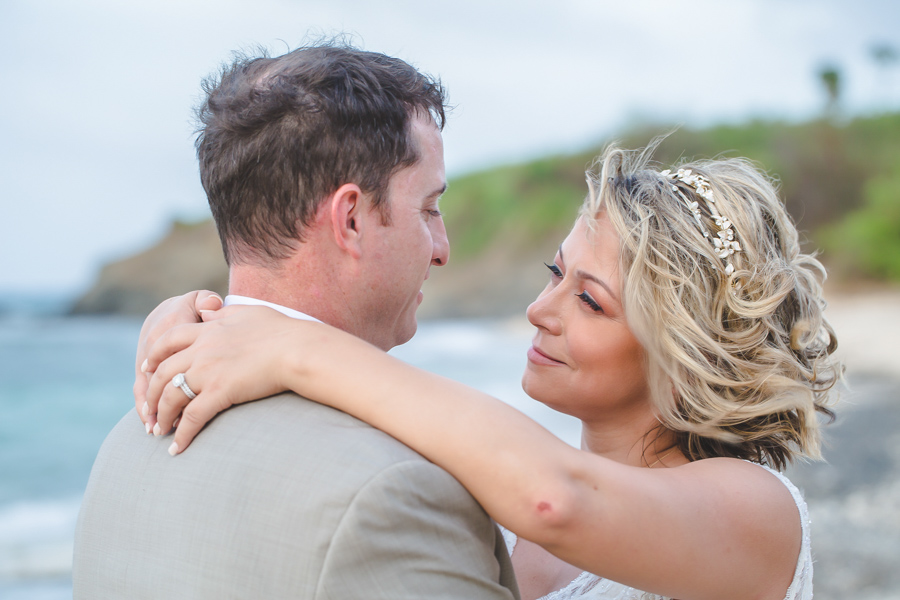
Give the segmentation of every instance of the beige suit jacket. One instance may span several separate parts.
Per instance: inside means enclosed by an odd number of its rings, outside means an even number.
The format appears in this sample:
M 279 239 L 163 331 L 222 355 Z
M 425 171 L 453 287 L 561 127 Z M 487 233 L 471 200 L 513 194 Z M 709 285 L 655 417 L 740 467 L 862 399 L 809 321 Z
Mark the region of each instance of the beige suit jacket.
M 504 543 L 495 525 L 455 478 L 389 436 L 341 412 L 287 393 L 266 400 L 234 407 L 213 420 L 185 453 L 173 458 L 166 453 L 172 437 L 148 437 L 134 411 L 119 422 L 101 448 L 86 491 L 76 531 L 73 579 L 75 599 L 280 599 L 513 599 L 519 597 Z

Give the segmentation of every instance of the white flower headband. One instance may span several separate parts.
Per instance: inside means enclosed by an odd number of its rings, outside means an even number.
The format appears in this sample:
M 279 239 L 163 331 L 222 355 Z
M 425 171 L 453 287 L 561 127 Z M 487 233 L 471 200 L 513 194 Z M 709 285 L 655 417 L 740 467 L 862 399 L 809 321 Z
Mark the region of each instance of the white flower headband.
M 709 184 L 709 180 L 701 175 L 692 173 L 691 169 L 679 169 L 674 173 L 667 169 L 659 173 L 669 180 L 679 180 L 694 189 L 696 195 L 706 200 L 709 210 L 712 215 L 719 230 L 714 238 L 703 224 L 698 202 L 689 200 L 679 188 L 673 184 L 672 188 L 684 201 L 693 214 L 704 236 L 712 241 L 717 256 L 726 261 L 725 273 L 730 276 L 734 270 L 730 256 L 736 252 L 741 252 L 740 244 L 735 240 L 731 221 L 719 213 L 715 204 L 715 199 Z

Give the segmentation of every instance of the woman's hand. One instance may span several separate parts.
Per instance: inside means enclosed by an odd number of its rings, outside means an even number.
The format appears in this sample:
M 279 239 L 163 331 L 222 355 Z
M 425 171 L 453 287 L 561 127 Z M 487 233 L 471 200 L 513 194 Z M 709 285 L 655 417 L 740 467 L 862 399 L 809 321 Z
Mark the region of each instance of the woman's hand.
M 201 311 L 215 311 L 223 306 L 223 299 L 213 292 L 205 290 L 199 290 L 166 300 L 151 312 L 145 320 L 140 333 L 135 360 L 135 379 L 133 390 L 136 408 L 148 434 L 156 423 L 155 411 L 144 410 L 146 396 L 151 374 L 144 363 L 148 357 L 150 349 L 159 338 L 173 327 L 184 324 L 201 322 Z
M 156 413 L 157 422 L 153 430 L 156 435 L 168 432 L 180 416 L 170 454 L 177 454 L 184 450 L 206 423 L 219 413 L 233 405 L 259 399 L 289 389 L 285 382 L 285 358 L 302 337 L 300 331 L 315 324 L 289 318 L 269 308 L 248 306 L 234 306 L 203 314 L 204 323 L 180 325 L 170 329 L 157 339 L 149 352 L 147 370 L 154 372 L 146 395 L 149 414 Z M 197 398 L 190 400 L 182 389 L 171 384 L 172 380 L 179 373 L 183 374 L 186 382 Z

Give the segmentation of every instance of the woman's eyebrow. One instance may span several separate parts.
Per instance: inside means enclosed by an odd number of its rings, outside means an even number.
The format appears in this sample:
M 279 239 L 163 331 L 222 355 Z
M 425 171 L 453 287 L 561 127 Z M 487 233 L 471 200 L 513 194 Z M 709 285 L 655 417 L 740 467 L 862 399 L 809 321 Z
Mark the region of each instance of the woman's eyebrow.
M 607 283 L 595 276 L 582 270 L 576 270 L 575 274 L 578 278 L 592 281 L 603 287 L 614 300 L 619 301 L 617 295 L 613 293 L 612 289 Z M 558 253 L 560 257 L 560 261 L 564 264 L 562 245 L 560 245 L 558 249 Z
M 595 276 L 582 270 L 576 270 L 575 275 L 580 278 L 589 280 L 594 282 L 598 284 L 603 287 L 612 298 L 618 301 L 617 297 L 607 283 Z

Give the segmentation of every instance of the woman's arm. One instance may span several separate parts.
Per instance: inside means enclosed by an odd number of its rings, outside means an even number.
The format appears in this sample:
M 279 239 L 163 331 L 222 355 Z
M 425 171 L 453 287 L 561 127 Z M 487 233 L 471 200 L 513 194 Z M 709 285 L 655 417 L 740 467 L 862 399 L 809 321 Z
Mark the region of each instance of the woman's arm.
M 486 465 L 485 457 L 502 451 L 503 442 L 491 442 L 484 447 L 478 439 L 482 430 L 496 435 L 501 428 L 523 430 L 563 450 L 573 450 L 535 422 L 501 402 L 467 386 L 414 367 L 353 336 L 326 325 L 289 319 L 265 307 L 231 307 L 203 315 L 207 323 L 176 326 L 158 338 L 149 355 L 146 370 L 153 374 L 147 396 L 150 412 L 157 412 L 161 431 L 169 430 L 177 417 L 181 416 L 174 439 L 180 453 L 213 416 L 233 405 L 290 390 L 351 414 L 383 430 L 422 452 L 433 446 L 436 453 L 458 437 L 456 429 L 465 428 L 476 443 L 463 454 L 455 451 L 452 455 Z M 185 373 L 186 381 L 199 396 L 190 402 L 180 389 L 168 384 L 176 373 Z M 443 425 L 436 431 L 430 431 L 433 423 Z
M 417 369 L 350 335 L 322 324 L 291 320 L 265 308 L 234 307 L 203 316 L 212 322 L 175 328 L 161 338 L 151 352 L 149 364 L 155 371 L 147 398 L 160 398 L 159 421 L 164 432 L 184 408 L 175 436 L 176 452 L 183 449 L 211 417 L 234 404 L 290 389 L 351 414 L 396 437 L 454 475 L 498 522 L 570 563 L 637 588 L 677 597 L 704 598 L 738 597 L 783 598 L 799 551 L 799 516 L 788 491 L 773 476 L 756 466 L 729 459 L 713 459 L 670 469 L 633 468 L 570 447 L 518 411 L 493 398 L 457 382 Z M 189 404 L 180 389 L 167 384 L 176 373 L 183 373 L 198 397 Z
M 182 452 L 210 418 L 233 405 L 289 390 L 351 414 L 399 439 L 455 475 L 478 497 L 477 489 L 485 488 L 483 505 L 494 515 L 510 514 L 500 522 L 532 540 L 543 539 L 536 530 L 553 527 L 562 519 L 561 510 L 570 500 L 553 497 L 553 490 L 566 488 L 551 481 L 569 471 L 565 465 L 585 454 L 566 445 L 534 421 L 500 401 L 460 383 L 414 367 L 349 334 L 323 324 L 290 319 L 264 307 L 231 307 L 203 315 L 207 323 L 178 326 L 160 337 L 150 352 L 147 370 L 154 372 L 147 395 L 150 413 L 158 413 L 160 432 L 168 431 L 181 414 L 174 438 L 175 452 Z M 192 402 L 169 381 L 179 372 L 198 396 Z M 490 490 L 495 487 L 506 491 L 494 499 Z

